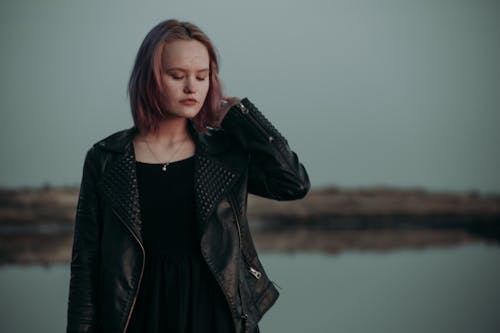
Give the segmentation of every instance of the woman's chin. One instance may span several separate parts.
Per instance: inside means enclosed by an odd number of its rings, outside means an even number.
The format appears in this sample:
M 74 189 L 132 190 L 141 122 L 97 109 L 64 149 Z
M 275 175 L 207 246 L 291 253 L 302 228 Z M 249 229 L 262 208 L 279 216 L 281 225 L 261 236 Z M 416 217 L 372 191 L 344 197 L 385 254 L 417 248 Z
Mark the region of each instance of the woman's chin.
M 199 112 L 201 110 L 195 110 L 191 112 L 186 112 L 184 117 L 189 119 L 193 119 Z

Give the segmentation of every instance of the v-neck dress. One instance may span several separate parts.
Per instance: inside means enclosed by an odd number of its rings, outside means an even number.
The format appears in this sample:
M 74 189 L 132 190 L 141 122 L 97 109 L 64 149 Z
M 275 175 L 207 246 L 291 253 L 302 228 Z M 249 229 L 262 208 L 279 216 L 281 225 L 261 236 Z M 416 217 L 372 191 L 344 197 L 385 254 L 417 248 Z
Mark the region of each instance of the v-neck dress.
M 136 167 L 141 213 L 144 246 L 146 255 L 144 272 L 136 301 L 126 333 L 182 333 L 227 333 L 235 331 L 229 307 L 221 289 L 202 256 L 196 221 L 194 190 L 194 156 L 170 163 L 164 172 L 161 165 L 136 161 Z

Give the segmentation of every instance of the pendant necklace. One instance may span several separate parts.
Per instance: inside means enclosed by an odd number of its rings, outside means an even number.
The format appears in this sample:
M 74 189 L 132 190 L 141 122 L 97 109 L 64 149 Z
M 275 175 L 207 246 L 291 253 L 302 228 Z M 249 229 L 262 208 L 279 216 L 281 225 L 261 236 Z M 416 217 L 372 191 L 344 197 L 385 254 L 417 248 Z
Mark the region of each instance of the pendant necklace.
M 161 162 L 154 153 L 149 144 L 146 140 L 143 140 L 146 144 L 148 148 L 154 157 L 157 161 L 163 164 L 162 167 L 162 171 L 166 172 L 167 171 L 167 167 L 171 162 L 177 153 L 183 145 L 183 144 L 188 140 L 184 139 L 174 152 L 170 159 L 169 160 L 165 162 Z

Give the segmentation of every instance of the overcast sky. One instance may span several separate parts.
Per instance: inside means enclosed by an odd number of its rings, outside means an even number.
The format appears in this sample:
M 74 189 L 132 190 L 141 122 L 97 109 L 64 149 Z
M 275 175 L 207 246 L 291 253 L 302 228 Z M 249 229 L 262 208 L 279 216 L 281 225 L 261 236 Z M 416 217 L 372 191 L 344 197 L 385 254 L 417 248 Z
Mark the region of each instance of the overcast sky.
M 250 98 L 287 138 L 309 172 L 313 187 L 332 185 L 347 187 L 391 186 L 403 188 L 420 187 L 432 190 L 500 192 L 500 19 L 500 1 L 422 0 L 254 1 L 67 1 L 3 0 L 0 5 L 0 111 L 1 186 L 79 185 L 85 151 L 97 140 L 132 124 L 126 93 L 126 85 L 137 50 L 147 32 L 161 20 L 172 18 L 193 21 L 211 37 L 219 52 L 222 78 L 227 94 Z

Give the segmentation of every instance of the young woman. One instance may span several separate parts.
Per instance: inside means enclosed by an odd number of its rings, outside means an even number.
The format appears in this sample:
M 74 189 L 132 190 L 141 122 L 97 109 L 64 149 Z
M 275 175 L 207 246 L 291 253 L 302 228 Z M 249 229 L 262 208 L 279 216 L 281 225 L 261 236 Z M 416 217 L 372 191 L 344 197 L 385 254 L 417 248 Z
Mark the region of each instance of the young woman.
M 207 36 L 192 23 L 167 20 L 154 27 L 145 38 L 138 52 L 129 82 L 129 93 L 134 126 L 114 133 L 95 143 L 86 153 L 76 215 L 69 291 L 67 332 L 103 332 L 107 333 L 138 332 L 259 332 L 258 322 L 280 295 L 264 270 L 255 250 L 246 215 L 248 193 L 278 200 L 290 200 L 304 198 L 310 187 L 308 175 L 285 139 L 248 99 L 229 98 L 222 95 L 215 49 Z

